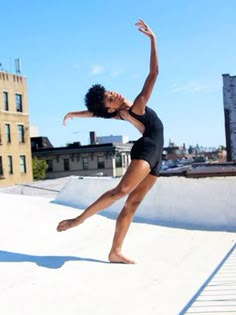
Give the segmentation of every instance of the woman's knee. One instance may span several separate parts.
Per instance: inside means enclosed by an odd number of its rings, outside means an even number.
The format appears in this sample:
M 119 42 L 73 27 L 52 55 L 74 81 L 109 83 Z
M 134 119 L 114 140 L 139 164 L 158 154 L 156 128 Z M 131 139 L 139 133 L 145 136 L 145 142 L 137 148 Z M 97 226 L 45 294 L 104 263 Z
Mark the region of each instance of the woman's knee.
M 127 199 L 126 204 L 128 208 L 133 209 L 137 209 L 142 202 L 149 190 L 150 190 L 149 187 L 145 187 L 141 189 L 137 189 L 132 192 Z
M 132 190 L 130 186 L 123 184 L 119 184 L 115 189 L 114 187 L 112 194 L 115 196 L 117 196 L 117 198 L 121 198 L 129 194 Z
M 141 196 L 135 195 L 137 196 L 132 196 L 132 197 L 127 199 L 126 204 L 125 204 L 128 209 L 130 209 L 130 211 L 136 211 L 136 210 L 139 206 L 141 203 L 143 199 Z

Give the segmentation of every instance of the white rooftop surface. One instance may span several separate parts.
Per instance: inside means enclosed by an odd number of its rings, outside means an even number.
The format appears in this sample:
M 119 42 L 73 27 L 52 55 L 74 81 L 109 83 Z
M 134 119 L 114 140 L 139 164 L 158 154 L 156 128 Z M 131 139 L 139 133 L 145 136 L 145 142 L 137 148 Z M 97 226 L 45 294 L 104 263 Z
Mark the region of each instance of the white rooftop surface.
M 137 261 L 136 265 L 112 264 L 108 263 L 107 257 L 111 244 L 115 223 L 114 219 L 121 206 L 121 202 L 116 203 L 113 207 L 91 218 L 83 224 L 65 232 L 57 233 L 56 228 L 59 221 L 76 216 L 92 201 L 108 188 L 113 187 L 119 179 L 93 178 L 83 178 L 72 177 L 62 179 L 37 182 L 23 186 L 14 186 L 0 189 L 0 243 L 0 315 L 76 315 L 80 314 L 107 315 L 133 315 L 220 314 L 236 314 L 236 251 L 235 247 L 236 237 L 236 177 L 193 179 L 177 177 L 160 178 L 139 209 L 126 238 L 123 253 Z

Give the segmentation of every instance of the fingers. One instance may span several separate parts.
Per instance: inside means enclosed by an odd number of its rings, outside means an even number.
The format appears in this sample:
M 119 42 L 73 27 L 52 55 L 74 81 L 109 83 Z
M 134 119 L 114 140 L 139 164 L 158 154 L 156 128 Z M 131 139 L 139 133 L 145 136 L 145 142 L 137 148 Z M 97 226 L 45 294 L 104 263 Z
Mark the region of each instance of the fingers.
M 150 30 L 148 26 L 147 27 L 147 23 L 146 25 L 143 21 L 139 21 L 141 22 L 138 22 L 135 24 L 138 28 L 138 30 L 145 34 L 149 34 L 147 33 L 151 31 Z
M 137 26 L 139 31 L 151 38 L 153 36 L 155 36 L 151 29 L 150 28 L 143 20 L 139 19 L 137 20 L 139 21 L 134 24 Z
M 66 122 L 69 118 L 73 119 L 73 117 L 69 114 L 71 113 L 69 113 L 65 115 L 63 119 L 63 126 L 66 126 Z
M 66 115 L 63 120 L 63 126 L 66 126 L 66 122 L 67 118 Z
M 136 24 L 145 24 L 145 23 L 142 19 L 138 19 L 138 23 L 137 21 Z
M 136 24 L 134 25 L 144 28 L 146 31 L 148 28 L 147 24 L 143 21 L 144 20 L 138 19 L 138 22 L 134 23 Z

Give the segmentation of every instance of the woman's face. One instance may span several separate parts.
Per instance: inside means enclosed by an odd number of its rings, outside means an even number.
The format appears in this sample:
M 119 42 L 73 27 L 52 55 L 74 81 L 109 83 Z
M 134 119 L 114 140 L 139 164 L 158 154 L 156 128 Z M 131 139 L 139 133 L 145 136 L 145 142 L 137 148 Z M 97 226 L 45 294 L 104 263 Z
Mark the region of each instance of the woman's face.
M 120 109 L 124 103 L 125 99 L 123 96 L 115 92 L 111 91 L 106 91 L 104 94 L 104 102 L 105 106 L 107 109 L 108 113 L 110 113 L 115 112 L 115 111 Z

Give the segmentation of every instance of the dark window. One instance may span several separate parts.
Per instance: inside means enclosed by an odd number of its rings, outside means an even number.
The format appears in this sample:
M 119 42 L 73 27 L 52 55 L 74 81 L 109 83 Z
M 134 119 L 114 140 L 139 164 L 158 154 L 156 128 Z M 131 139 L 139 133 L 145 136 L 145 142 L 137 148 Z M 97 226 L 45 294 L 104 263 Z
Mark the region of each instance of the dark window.
M 16 111 L 18 112 L 22 112 L 23 111 L 22 102 L 22 95 L 20 94 L 16 94 Z
M 98 169 L 101 169 L 105 168 L 104 157 L 103 156 L 99 156 L 97 159 L 98 165 Z
M 20 173 L 26 173 L 26 159 L 25 155 L 20 155 L 19 159 L 20 169 Z
M 7 111 L 9 110 L 9 106 L 8 97 L 8 92 L 3 92 L 3 98 L 4 106 L 4 110 Z
M 0 176 L 4 175 L 3 174 L 3 167 L 2 162 L 2 158 L 0 155 Z
M 8 164 L 8 174 L 13 174 L 13 165 L 12 156 L 8 156 L 7 158 Z
M 53 161 L 51 160 L 46 160 L 47 164 L 47 172 L 53 172 Z
M 82 160 L 82 164 L 83 170 L 87 170 L 88 168 L 88 158 L 87 157 L 83 157 Z
M 10 128 L 10 124 L 5 124 L 5 128 L 6 140 L 7 143 L 11 143 L 11 135 Z
M 64 159 L 64 171 L 69 171 L 70 169 L 69 159 Z
M 25 142 L 24 135 L 24 126 L 22 125 L 18 125 L 18 137 L 19 143 L 24 143 Z
M 117 169 L 118 167 L 122 167 L 122 156 L 120 155 L 116 155 L 115 160 Z

